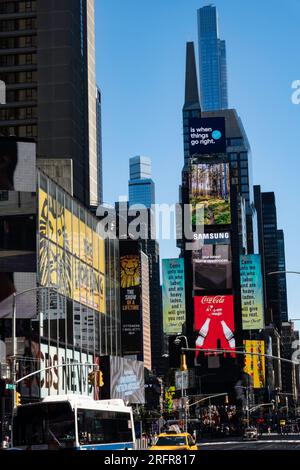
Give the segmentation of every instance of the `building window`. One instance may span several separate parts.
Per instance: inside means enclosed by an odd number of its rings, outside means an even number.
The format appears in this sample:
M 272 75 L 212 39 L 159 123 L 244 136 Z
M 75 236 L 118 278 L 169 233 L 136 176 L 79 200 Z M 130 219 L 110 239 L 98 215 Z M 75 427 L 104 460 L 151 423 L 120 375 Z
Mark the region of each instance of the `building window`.
M 0 191 L 0 201 L 8 201 L 9 192 L 7 191 Z

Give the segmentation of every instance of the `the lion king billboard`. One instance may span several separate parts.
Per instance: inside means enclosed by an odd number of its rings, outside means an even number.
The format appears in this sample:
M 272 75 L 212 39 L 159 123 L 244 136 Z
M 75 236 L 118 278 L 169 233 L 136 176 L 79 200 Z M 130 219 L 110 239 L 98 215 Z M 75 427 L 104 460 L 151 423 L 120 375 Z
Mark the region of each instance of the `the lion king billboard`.
M 134 242 L 125 242 L 120 245 L 120 273 L 121 307 L 122 335 L 122 349 L 124 354 L 138 354 L 142 352 L 142 342 L 141 299 L 141 271 L 140 256 L 138 252 L 138 245 Z

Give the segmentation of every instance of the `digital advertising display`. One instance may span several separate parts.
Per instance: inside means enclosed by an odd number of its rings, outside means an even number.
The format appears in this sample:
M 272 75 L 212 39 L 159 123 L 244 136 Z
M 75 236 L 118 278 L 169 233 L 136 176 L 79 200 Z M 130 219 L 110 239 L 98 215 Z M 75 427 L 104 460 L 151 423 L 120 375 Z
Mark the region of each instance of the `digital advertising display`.
M 254 355 L 246 354 L 245 357 L 245 364 L 244 371 L 250 376 L 252 380 L 252 384 L 253 388 L 257 389 L 261 389 L 265 387 L 265 356 L 260 356 L 257 354 L 265 354 L 265 342 L 260 340 L 244 340 L 245 353 L 255 353 Z
M 16 296 L 16 317 L 19 319 L 31 319 L 36 315 L 37 293 L 35 290 L 29 290 L 36 287 L 36 273 L 20 272 L 0 272 L 0 318 L 11 318 L 13 309 L 13 293 L 22 294 Z
M 193 290 L 207 290 L 232 289 L 232 264 L 231 247 L 230 245 L 216 244 L 206 244 L 199 250 L 193 251 L 192 255 L 193 277 Z
M 219 348 L 227 350 L 234 354 L 235 348 L 235 334 L 234 311 L 234 300 L 232 295 L 217 295 L 213 296 L 194 296 L 194 329 L 197 334 L 196 345 L 197 352 L 196 353 L 196 360 L 200 350 L 207 349 L 217 349 Z
M 100 369 L 103 375 L 103 386 L 100 391 L 100 395 L 101 399 L 121 399 L 130 404 L 145 404 L 145 398 L 144 363 L 142 362 L 125 358 L 113 356 L 100 357 Z
M 255 330 L 264 328 L 264 313 L 263 290 L 263 286 L 261 268 L 261 257 L 257 254 L 253 254 L 249 255 L 240 255 L 240 272 L 241 292 L 242 314 L 242 324 L 244 330 Z
M 225 153 L 226 151 L 225 117 L 213 117 L 211 118 L 189 118 L 189 136 L 190 156 L 200 154 L 208 154 Z
M 124 353 L 133 354 L 137 354 L 141 352 L 142 346 L 141 303 L 141 286 L 140 263 L 139 255 L 135 254 L 128 254 L 120 257 L 121 298 L 121 311 L 122 333 L 122 347 Z
M 162 285 L 163 303 L 163 326 L 164 334 L 169 335 L 182 333 L 182 327 L 186 320 L 185 297 L 185 287 L 184 264 L 184 258 L 180 258 L 176 259 L 162 259 L 162 271 L 163 281 Z
M 36 144 L 27 140 L 21 141 L 13 137 L 8 138 L 0 137 L 0 191 L 4 190 L 9 191 L 20 191 L 36 192 Z
M 231 224 L 230 182 L 230 174 L 229 163 L 202 163 L 191 165 L 189 186 L 190 190 L 190 201 L 192 213 L 192 225 L 196 226 L 196 211 L 203 206 L 204 212 L 204 226 L 227 225 Z
M 95 227 L 90 226 L 63 204 L 63 198 L 59 200 L 40 189 L 39 194 L 39 273 L 41 285 L 60 285 L 59 292 L 74 300 L 102 313 L 106 313 L 105 286 L 105 250 L 104 241 L 96 232 Z M 88 212 L 81 208 L 82 219 L 86 218 Z
M 36 267 L 36 197 L 35 193 L 25 192 L 8 191 L 0 194 L 0 272 L 36 272 Z

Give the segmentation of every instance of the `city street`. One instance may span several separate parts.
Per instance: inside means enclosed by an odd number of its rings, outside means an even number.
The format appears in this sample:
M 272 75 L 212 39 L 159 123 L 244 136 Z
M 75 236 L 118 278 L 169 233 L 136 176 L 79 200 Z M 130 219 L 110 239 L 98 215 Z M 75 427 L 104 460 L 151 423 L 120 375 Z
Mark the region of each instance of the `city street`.
M 219 450 L 238 450 L 236 451 L 245 450 L 296 450 L 300 451 L 300 436 L 298 435 L 281 436 L 276 434 L 277 435 L 264 436 L 257 441 L 245 441 L 240 437 L 229 438 L 225 438 L 221 440 L 215 441 L 204 441 L 198 443 L 199 450 L 212 450 L 210 451 Z

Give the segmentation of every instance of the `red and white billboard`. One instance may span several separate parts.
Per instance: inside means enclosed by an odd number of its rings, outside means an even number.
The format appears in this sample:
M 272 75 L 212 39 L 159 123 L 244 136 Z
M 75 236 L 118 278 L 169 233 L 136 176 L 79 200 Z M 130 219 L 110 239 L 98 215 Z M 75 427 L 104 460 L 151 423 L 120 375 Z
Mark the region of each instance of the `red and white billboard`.
M 235 351 L 235 336 L 234 313 L 234 304 L 232 295 L 217 295 L 213 296 L 196 296 L 194 299 L 194 328 L 197 333 L 196 344 L 196 350 L 217 349 L 225 349 L 229 351 Z M 196 353 L 196 359 L 198 355 L 198 350 Z

